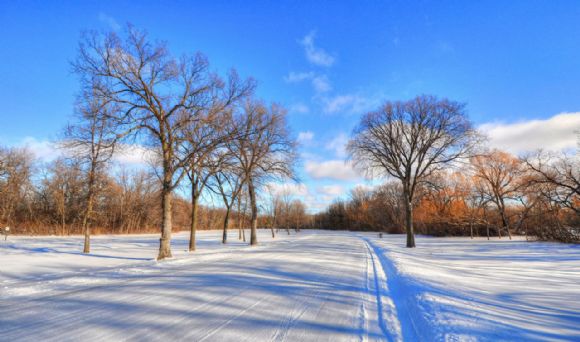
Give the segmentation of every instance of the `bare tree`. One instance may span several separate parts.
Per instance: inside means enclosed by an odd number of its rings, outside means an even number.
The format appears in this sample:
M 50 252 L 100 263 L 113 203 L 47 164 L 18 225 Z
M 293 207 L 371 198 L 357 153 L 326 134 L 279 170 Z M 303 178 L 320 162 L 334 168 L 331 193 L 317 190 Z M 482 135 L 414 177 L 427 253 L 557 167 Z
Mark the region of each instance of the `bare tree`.
M 288 235 L 290 235 L 291 217 L 291 206 L 293 198 L 293 195 L 289 188 L 284 187 L 280 193 L 281 199 L 281 218 L 284 226 Z
M 13 148 L 6 148 L 0 147 L 0 224 L 9 224 L 14 226 L 15 212 L 19 203 L 23 203 L 27 194 L 27 190 L 31 183 L 31 178 L 33 171 L 33 162 L 30 156 L 30 152 L 25 149 Z
M 129 26 L 123 40 L 116 33 L 102 34 L 92 33 L 86 34 L 80 44 L 78 57 L 73 64 L 74 71 L 80 75 L 83 86 L 91 85 L 95 90 L 95 96 L 120 108 L 110 116 L 122 136 L 128 136 L 132 134 L 139 136 L 143 133 L 159 156 L 161 191 L 162 219 L 160 245 L 158 260 L 172 256 L 170 245 L 172 226 L 172 194 L 184 175 L 183 169 L 189 161 L 189 155 L 180 153 L 185 137 L 183 132 L 198 116 L 215 109 L 217 103 L 227 106 L 232 99 L 230 89 L 215 75 L 209 72 L 207 59 L 200 54 L 175 59 L 169 54 L 165 43 L 150 43 L 146 34 Z M 230 85 L 239 81 L 235 76 Z
M 531 176 L 528 181 L 533 184 L 544 184 L 551 185 L 554 191 L 551 192 L 550 200 L 558 204 L 571 210 L 580 215 L 580 161 L 578 157 L 576 159 L 572 156 L 564 154 L 557 154 L 538 151 L 537 153 L 529 155 L 523 158 L 523 161 L 531 172 Z
M 365 114 L 355 129 L 347 147 L 350 157 L 356 161 L 355 165 L 370 176 L 376 175 L 394 177 L 402 182 L 406 217 L 407 247 L 415 247 L 413 224 L 413 203 L 416 187 L 434 171 L 439 170 L 453 162 L 469 155 L 475 144 L 476 133 L 466 115 L 463 104 L 445 99 L 441 99 L 431 96 L 420 96 L 405 102 L 388 102 L 376 111 Z
M 224 218 L 222 239 L 222 243 L 227 243 L 227 231 L 229 224 L 229 220 L 231 211 L 242 190 L 244 183 L 244 178 L 243 171 L 237 165 L 233 163 L 232 157 L 228 158 L 220 163 L 218 171 L 214 172 L 212 179 L 213 181 L 210 185 L 210 189 L 220 196 L 224 204 L 226 210 Z
M 80 161 L 85 170 L 86 176 L 86 192 L 85 207 L 82 220 L 82 229 L 84 236 L 84 244 L 83 253 L 90 253 L 90 222 L 93 211 L 95 198 L 98 190 L 97 186 L 98 178 L 102 173 L 113 155 L 115 145 L 117 138 L 114 127 L 109 117 L 113 115 L 110 111 L 115 110 L 111 106 L 95 97 L 91 91 L 80 96 L 77 103 L 76 110 L 77 122 L 66 127 L 64 134 L 64 140 L 61 145 L 69 151 L 74 157 Z
M 523 158 L 529 176 L 526 180 L 528 187 L 528 204 L 525 208 L 524 214 L 528 217 L 530 207 L 539 207 L 541 218 L 533 228 L 537 237 L 543 239 L 552 239 L 567 242 L 580 242 L 580 231 L 578 227 L 580 223 L 580 158 L 566 154 L 558 154 L 539 151 Z
M 251 210 L 251 232 L 250 245 L 257 245 L 257 230 L 258 210 L 256 190 L 268 180 L 275 178 L 294 178 L 293 168 L 297 157 L 295 140 L 291 138 L 286 120 L 286 111 L 281 107 L 274 105 L 269 108 L 258 102 L 252 101 L 247 101 L 242 113 L 235 118 L 235 124 L 240 130 L 240 139 L 234 139 L 230 141 L 230 149 L 238 161 L 244 173 L 244 181 L 247 186 Z
M 473 157 L 471 161 L 475 172 L 475 177 L 481 182 L 481 189 L 487 200 L 495 205 L 501 218 L 502 228 L 506 230 L 511 240 L 510 223 L 506 208 L 506 201 L 511 199 L 515 200 L 523 185 L 521 178 L 522 171 L 520 161 L 516 158 L 505 152 L 495 150 L 486 154 Z M 501 239 L 501 229 L 498 229 L 498 235 Z
M 265 205 L 266 211 L 271 218 L 270 226 L 272 238 L 275 238 L 275 228 L 279 225 L 281 221 L 282 207 L 282 197 L 271 184 L 267 186 L 268 194 L 268 198 Z
M 196 247 L 197 216 L 198 212 L 199 200 L 208 181 L 215 171 L 215 167 L 211 163 L 211 157 L 223 141 L 221 140 L 220 125 L 224 123 L 220 120 L 218 121 L 219 116 L 211 114 L 197 120 L 193 121 L 185 132 L 186 142 L 184 146 L 186 152 L 189 156 L 189 161 L 185 166 L 187 176 L 190 183 L 192 209 L 191 214 L 189 251 L 194 251 Z
M 305 223 L 306 219 L 306 206 L 300 199 L 295 199 L 291 202 L 290 207 L 289 218 L 290 223 L 294 228 L 297 233 L 300 229 Z

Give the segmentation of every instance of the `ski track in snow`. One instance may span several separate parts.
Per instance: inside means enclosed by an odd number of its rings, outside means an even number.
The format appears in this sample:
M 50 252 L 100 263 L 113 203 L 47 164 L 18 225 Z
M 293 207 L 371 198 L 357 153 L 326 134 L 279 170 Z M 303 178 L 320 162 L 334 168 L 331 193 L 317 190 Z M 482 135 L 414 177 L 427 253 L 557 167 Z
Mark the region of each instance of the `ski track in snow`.
M 160 262 L 152 260 L 158 241 L 155 235 L 94 237 L 94 256 L 77 253 L 83 238 L 17 237 L 0 246 L 0 340 L 12 341 L 123 340 L 252 341 L 511 341 L 533 340 L 580 341 L 580 247 L 560 244 L 472 240 L 457 238 L 440 239 L 417 237 L 417 249 L 404 249 L 404 236 L 386 236 L 382 239 L 371 233 L 305 231 L 289 236 L 282 234 L 271 240 L 268 230 L 260 230 L 258 247 L 249 247 L 235 240 L 224 246 L 219 242 L 221 232 L 199 232 L 198 252 L 186 253 L 187 233 L 174 235 L 175 258 Z

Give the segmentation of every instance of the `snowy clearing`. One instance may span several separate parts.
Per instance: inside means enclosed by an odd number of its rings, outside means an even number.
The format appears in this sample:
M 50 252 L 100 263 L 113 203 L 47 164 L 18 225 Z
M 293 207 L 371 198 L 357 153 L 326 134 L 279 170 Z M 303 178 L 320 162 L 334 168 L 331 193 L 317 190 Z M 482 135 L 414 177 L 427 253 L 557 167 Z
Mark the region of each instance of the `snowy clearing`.
M 81 237 L 12 237 L 0 243 L 0 340 L 138 340 L 259 341 L 474 340 L 559 340 L 580 341 L 580 246 L 553 243 L 482 239 L 417 237 L 417 249 L 405 249 L 403 236 L 386 235 L 381 239 L 372 233 L 305 231 L 289 236 L 282 232 L 276 239 L 269 238 L 270 231 L 260 231 L 260 247 L 249 247 L 237 241 L 237 232 L 231 231 L 226 247 L 220 243 L 220 232 L 200 232 L 197 253 L 187 253 L 187 233 L 174 234 L 174 259 L 162 262 L 153 261 L 158 245 L 158 235 L 100 236 L 93 239 L 93 255 L 81 255 Z

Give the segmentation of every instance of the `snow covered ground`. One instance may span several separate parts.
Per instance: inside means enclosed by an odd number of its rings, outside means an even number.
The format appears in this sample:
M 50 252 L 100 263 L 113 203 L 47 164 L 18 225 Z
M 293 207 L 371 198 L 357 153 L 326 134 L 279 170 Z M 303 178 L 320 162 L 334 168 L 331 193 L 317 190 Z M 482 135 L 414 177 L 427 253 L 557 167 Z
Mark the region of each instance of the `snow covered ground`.
M 201 341 L 345 341 L 384 340 L 392 341 L 487 340 L 551 340 L 580 341 L 580 246 L 522 241 L 417 237 L 417 249 L 404 249 L 404 236 L 385 235 L 382 239 L 370 233 L 305 231 L 289 236 L 282 232 L 273 240 L 267 231 L 259 232 L 260 246 L 251 248 L 237 241 L 237 232 L 232 231 L 226 246 L 220 243 L 220 232 L 200 232 L 197 253 L 187 253 L 187 233 L 174 234 L 174 259 L 161 262 L 154 261 L 158 240 L 157 235 L 101 236 L 93 238 L 93 255 L 80 254 L 82 239 L 78 237 L 12 237 L 0 243 L 0 340 L 178 340 Z

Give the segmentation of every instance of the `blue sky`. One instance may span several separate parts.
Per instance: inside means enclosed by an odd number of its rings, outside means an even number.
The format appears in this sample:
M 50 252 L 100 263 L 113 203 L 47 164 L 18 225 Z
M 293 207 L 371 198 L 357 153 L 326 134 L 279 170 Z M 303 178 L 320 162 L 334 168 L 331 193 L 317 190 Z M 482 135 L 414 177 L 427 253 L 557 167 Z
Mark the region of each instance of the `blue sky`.
M 572 148 L 575 143 L 573 130 L 580 128 L 580 4 L 576 1 L 357 1 L 209 1 L 205 2 L 177 1 L 8 1 L 0 0 L 0 145 L 28 145 L 39 154 L 50 154 L 50 144 L 71 114 L 77 80 L 70 72 L 69 62 L 75 57 L 80 32 L 84 29 L 119 30 L 128 22 L 148 31 L 152 38 L 168 41 L 170 49 L 176 54 L 200 51 L 207 55 L 213 68 L 221 73 L 234 66 L 242 76 L 252 76 L 259 81 L 258 95 L 266 100 L 280 103 L 288 108 L 290 125 L 302 144 L 303 161 L 299 169 L 303 184 L 291 188 L 318 209 L 356 184 L 367 183 L 343 163 L 345 142 L 361 114 L 387 100 L 402 100 L 426 93 L 466 102 L 471 119 L 491 136 L 490 144 L 518 153 L 536 147 Z

